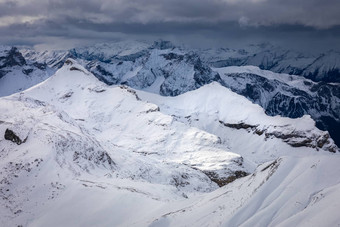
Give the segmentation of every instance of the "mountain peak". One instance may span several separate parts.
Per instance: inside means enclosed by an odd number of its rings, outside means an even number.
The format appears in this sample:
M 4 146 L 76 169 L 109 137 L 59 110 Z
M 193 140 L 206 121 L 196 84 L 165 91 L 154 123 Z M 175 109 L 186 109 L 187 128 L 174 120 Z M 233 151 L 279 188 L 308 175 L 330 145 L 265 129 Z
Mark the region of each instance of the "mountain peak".
M 63 68 L 64 68 L 70 71 L 78 71 L 82 72 L 87 75 L 88 75 L 91 73 L 88 71 L 75 60 L 71 58 L 68 58 L 65 62 L 63 66 Z
M 16 47 L 5 47 L 1 48 L 0 46 L 0 68 L 16 66 L 22 66 L 26 64 L 26 61 L 22 55 L 18 50 Z
M 163 50 L 167 49 L 171 49 L 175 47 L 175 45 L 170 41 L 168 41 L 160 39 L 161 40 L 158 40 L 154 41 L 154 43 L 152 47 L 158 49 Z

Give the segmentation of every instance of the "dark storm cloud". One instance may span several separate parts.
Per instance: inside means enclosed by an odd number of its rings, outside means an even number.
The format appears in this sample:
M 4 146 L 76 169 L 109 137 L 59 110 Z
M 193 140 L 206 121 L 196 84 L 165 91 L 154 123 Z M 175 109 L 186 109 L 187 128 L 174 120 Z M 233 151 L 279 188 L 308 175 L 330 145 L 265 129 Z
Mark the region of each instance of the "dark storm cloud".
M 340 0 L 203 0 L 80 0 L 0 0 L 0 42 L 14 44 L 48 42 L 57 38 L 65 40 L 69 39 L 109 40 L 113 37 L 153 38 L 158 37 L 167 37 L 181 41 L 190 40 L 190 43 L 230 43 L 238 41 L 272 41 L 289 43 L 298 46 L 301 41 L 305 45 L 318 43 L 322 46 L 332 45 L 339 41 L 340 14 L 338 12 L 340 5 Z

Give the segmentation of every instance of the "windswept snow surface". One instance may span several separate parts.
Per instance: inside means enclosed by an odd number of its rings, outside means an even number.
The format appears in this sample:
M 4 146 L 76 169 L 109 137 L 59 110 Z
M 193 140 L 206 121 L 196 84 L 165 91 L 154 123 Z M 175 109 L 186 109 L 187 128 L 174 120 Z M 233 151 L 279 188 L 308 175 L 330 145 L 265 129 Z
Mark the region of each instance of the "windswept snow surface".
M 339 181 L 338 173 L 339 169 L 338 164 L 340 160 L 338 155 L 332 157 L 320 155 L 321 156 L 297 157 L 292 156 L 279 158 L 273 162 L 264 164 L 258 167 L 253 174 L 244 178 L 238 180 L 203 197 L 197 199 L 177 210 L 173 210 L 153 220 L 150 226 L 175 226 L 179 224 L 183 226 L 288 226 L 338 226 L 340 221 L 337 211 L 340 205 L 339 202 Z
M 315 128 L 313 120 L 308 116 L 298 119 L 266 116 L 261 108 L 218 84 L 213 83 L 176 97 L 166 97 L 141 91 L 137 91 L 125 86 L 107 86 L 73 60 L 68 59 L 63 67 L 56 74 L 45 81 L 25 91 L 0 99 L 0 163 L 0 226 L 9 226 L 214 226 L 270 226 L 315 225 L 332 226 L 340 224 L 338 213 L 340 170 L 338 153 L 329 153 L 329 148 L 338 149 L 326 133 Z M 217 183 L 226 182 L 234 181 L 219 189 Z
M 27 75 L 22 72 L 22 68 L 16 67 L 14 67 L 4 77 L 0 78 L 0 97 L 10 95 L 14 93 L 22 91 L 39 83 L 42 81 L 46 80 L 50 75 L 51 71 L 47 72 L 41 70 L 37 70 L 32 73 L 31 75 Z

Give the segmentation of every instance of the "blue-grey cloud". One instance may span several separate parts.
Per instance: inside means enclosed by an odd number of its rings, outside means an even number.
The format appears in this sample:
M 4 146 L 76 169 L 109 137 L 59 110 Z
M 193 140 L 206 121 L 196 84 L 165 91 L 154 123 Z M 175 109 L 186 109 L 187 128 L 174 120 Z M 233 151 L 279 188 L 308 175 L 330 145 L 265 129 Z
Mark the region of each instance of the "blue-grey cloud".
M 108 40 L 114 37 L 139 37 L 143 38 L 166 37 L 182 41 L 195 39 L 195 43 L 230 43 L 236 41 L 260 41 L 264 40 L 296 44 L 301 42 L 305 45 L 318 43 L 318 46 L 326 47 L 339 42 L 340 15 L 337 11 L 340 7 L 340 1 L 334 0 L 200 0 L 100 0 L 0 0 L 0 42 L 6 43 L 31 44 L 43 42 L 58 38 L 65 40 L 69 39 L 90 40 Z

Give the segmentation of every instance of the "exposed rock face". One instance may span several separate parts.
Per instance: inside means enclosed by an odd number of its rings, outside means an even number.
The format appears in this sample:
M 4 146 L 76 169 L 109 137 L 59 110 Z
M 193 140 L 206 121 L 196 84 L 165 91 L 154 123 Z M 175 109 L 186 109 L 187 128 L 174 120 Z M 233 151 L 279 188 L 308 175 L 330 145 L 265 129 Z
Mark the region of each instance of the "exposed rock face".
M 96 65 L 95 70 L 92 71 L 93 74 L 101 81 L 109 85 L 117 84 L 118 80 L 113 74 L 107 71 L 100 65 Z
M 316 122 L 319 129 L 329 131 L 331 136 L 338 145 L 340 142 L 340 134 L 338 129 L 340 128 L 340 86 L 323 82 L 317 83 L 311 83 L 305 80 L 303 87 L 299 88 L 290 86 L 290 85 L 275 79 L 269 79 L 253 73 L 227 73 L 222 75 L 223 81 L 224 81 L 223 85 L 229 88 L 233 91 L 246 97 L 253 102 L 262 106 L 265 110 L 267 114 L 273 116 L 277 115 L 286 116 L 292 118 L 299 118 L 306 114 L 311 115 Z
M 325 132 L 326 133 L 320 135 L 312 134 L 307 132 L 287 130 L 283 127 L 279 128 L 268 126 L 270 127 L 264 128 L 260 128 L 259 125 L 252 125 L 242 122 L 236 124 L 234 123 L 227 123 L 220 121 L 218 121 L 226 127 L 237 129 L 245 129 L 249 131 L 247 132 L 252 132 L 260 136 L 264 134 L 266 138 L 274 137 L 281 139 L 285 142 L 293 147 L 303 147 L 322 148 L 329 151 L 329 152 L 336 153 L 337 149 L 336 146 L 330 145 L 329 138 L 330 138 L 329 133 Z
M 47 65 L 46 63 L 42 63 L 34 62 L 33 65 L 39 69 L 42 70 L 46 70 L 48 66 Z
M 27 138 L 26 138 L 23 140 L 16 135 L 12 130 L 8 129 L 6 129 L 4 136 L 5 139 L 8 140 L 9 140 L 19 145 L 26 142 Z
M 217 72 L 213 72 L 210 67 L 202 63 L 201 59 L 197 55 L 193 55 L 192 59 L 194 64 L 194 71 L 195 71 L 194 75 L 194 79 L 197 87 L 204 86 L 202 85 L 208 84 L 214 81 L 221 82 L 223 82 L 222 81 L 219 74 Z
M 212 71 L 210 67 L 203 63 L 198 55 L 194 53 L 188 53 L 183 55 L 179 55 L 174 53 L 170 53 L 165 55 L 162 55 L 165 59 L 170 61 L 165 69 L 163 68 L 162 72 L 165 79 L 163 83 L 161 84 L 159 94 L 166 96 L 176 96 L 184 93 L 188 91 L 196 89 L 206 84 L 208 84 L 214 81 L 222 82 L 220 77 L 218 73 Z M 187 67 L 187 71 L 180 72 L 180 70 Z
M 155 48 L 162 50 L 174 48 L 175 46 L 169 41 L 161 40 L 157 40 L 159 41 L 155 41 L 152 47 Z
M 5 56 L 0 56 L 0 70 L 1 68 L 17 66 L 22 66 L 26 64 L 26 61 L 22 55 L 18 50 L 16 47 L 12 47 L 9 51 L 5 51 Z
M 248 175 L 249 175 L 249 173 L 242 171 L 236 171 L 230 174 L 230 176 L 226 178 L 224 177 L 220 177 L 217 173 L 208 171 L 204 171 L 205 174 L 214 182 L 220 187 L 222 187 L 230 183 L 239 178 L 244 177 Z
M 48 68 L 46 64 L 42 64 L 32 61 L 25 59 L 22 54 L 16 47 L 0 46 L 0 97 L 10 95 L 16 92 L 24 90 L 36 84 L 41 82 L 51 76 L 54 71 L 52 71 Z

